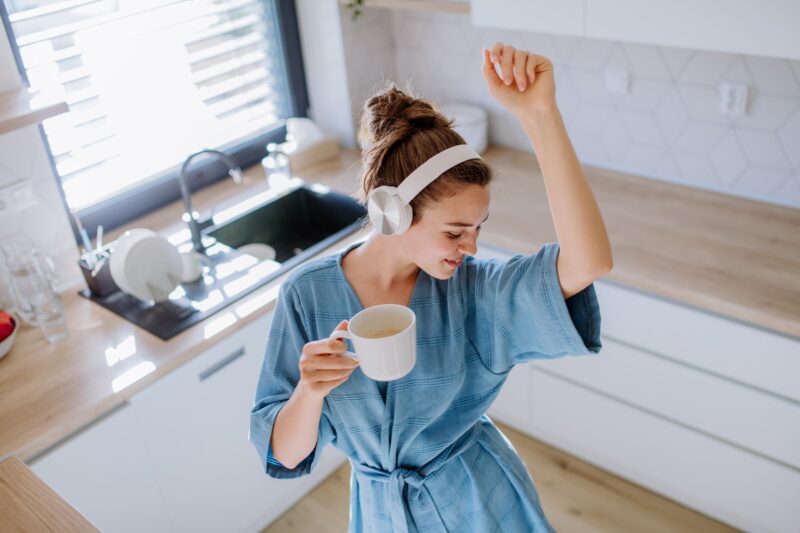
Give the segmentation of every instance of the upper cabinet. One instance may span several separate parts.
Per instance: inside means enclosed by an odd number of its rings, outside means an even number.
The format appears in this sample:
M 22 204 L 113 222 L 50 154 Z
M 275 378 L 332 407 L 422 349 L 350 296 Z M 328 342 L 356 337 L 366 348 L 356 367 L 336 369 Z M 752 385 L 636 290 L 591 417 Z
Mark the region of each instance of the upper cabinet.
M 481 26 L 641 43 L 647 44 L 796 59 L 800 58 L 800 2 L 785 0 L 655 0 L 644 2 L 637 0 L 471 0 L 471 15 L 473 24 Z
M 536 32 L 581 36 L 584 31 L 584 24 L 585 0 L 471 0 L 471 17 L 473 25 L 489 27 Z

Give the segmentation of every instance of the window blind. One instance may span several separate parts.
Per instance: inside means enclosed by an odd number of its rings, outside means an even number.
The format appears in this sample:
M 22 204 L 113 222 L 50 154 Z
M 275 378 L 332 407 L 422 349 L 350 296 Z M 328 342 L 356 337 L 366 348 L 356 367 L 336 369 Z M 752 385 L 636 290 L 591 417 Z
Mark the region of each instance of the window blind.
M 266 0 L 4 0 L 19 51 L 32 91 L 59 90 L 71 108 L 69 113 L 44 121 L 43 127 L 67 201 L 72 209 L 79 210 L 130 189 L 179 164 L 189 153 L 205 147 L 225 147 L 264 131 L 289 115 L 288 87 L 277 19 Z

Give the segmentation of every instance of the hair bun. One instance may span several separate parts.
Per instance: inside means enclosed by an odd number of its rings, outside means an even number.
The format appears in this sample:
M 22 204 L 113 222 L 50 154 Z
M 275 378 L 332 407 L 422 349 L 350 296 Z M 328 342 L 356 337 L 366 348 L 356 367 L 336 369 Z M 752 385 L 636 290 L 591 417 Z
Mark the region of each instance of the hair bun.
M 390 82 L 388 86 L 380 90 L 366 101 L 362 121 L 362 136 L 366 135 L 369 144 L 381 143 L 385 141 L 391 144 L 403 141 L 415 132 L 421 130 L 442 127 L 450 127 L 453 122 L 447 119 L 428 102 L 423 99 L 417 98 L 398 88 L 395 83 Z

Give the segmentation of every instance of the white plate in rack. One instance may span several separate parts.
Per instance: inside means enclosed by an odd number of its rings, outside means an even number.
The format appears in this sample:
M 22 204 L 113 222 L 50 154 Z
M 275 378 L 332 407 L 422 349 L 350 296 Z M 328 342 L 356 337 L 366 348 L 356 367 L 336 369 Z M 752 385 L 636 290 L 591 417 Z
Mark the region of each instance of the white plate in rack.
M 144 301 L 160 302 L 168 299 L 169 294 L 180 284 L 183 270 L 183 265 L 179 252 L 167 239 L 148 229 L 138 228 L 125 232 L 117 241 L 110 258 L 110 271 L 115 283 L 124 291 Z

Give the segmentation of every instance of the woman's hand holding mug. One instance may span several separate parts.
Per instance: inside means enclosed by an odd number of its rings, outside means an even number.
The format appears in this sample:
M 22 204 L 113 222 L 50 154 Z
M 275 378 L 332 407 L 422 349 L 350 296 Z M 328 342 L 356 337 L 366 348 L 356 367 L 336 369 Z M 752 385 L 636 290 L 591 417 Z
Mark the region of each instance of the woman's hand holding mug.
M 318 398 L 324 398 L 335 388 L 347 381 L 352 373 L 359 365 L 357 360 L 342 354 L 346 353 L 346 343 L 342 340 L 328 338 L 310 342 L 304 345 L 303 351 L 299 362 L 300 376 L 300 385 L 312 396 Z M 348 321 L 344 320 L 333 331 L 346 330 Z

